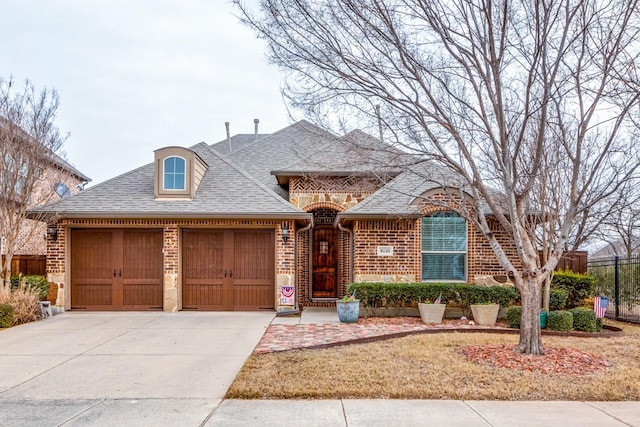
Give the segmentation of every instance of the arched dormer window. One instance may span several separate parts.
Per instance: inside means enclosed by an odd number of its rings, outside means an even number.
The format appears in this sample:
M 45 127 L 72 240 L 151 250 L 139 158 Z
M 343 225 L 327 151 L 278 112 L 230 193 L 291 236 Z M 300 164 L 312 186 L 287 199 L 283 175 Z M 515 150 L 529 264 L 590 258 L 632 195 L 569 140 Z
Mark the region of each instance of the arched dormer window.
M 171 190 L 186 191 L 186 161 L 184 158 L 176 156 L 172 156 L 164 159 L 163 182 L 163 190 Z
M 467 221 L 454 212 L 437 212 L 422 218 L 422 236 L 421 241 L 422 263 L 422 281 L 466 281 L 467 275 Z
M 154 165 L 154 191 L 156 199 L 192 199 L 196 193 L 199 185 L 204 176 L 208 166 L 194 151 L 187 148 L 179 147 L 166 147 L 154 151 L 155 160 Z

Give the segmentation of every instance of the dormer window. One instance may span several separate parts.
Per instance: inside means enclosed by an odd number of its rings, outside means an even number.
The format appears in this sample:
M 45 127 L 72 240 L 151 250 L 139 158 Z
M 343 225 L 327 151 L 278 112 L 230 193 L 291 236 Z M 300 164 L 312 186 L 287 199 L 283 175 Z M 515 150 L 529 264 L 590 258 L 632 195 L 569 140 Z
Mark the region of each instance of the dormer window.
M 155 151 L 155 157 L 154 186 L 156 199 L 192 199 L 194 196 L 207 168 L 206 163 L 193 151 L 189 149 L 181 147 L 166 147 Z
M 173 156 L 164 159 L 163 190 L 173 190 L 186 191 L 186 162 L 184 158 Z

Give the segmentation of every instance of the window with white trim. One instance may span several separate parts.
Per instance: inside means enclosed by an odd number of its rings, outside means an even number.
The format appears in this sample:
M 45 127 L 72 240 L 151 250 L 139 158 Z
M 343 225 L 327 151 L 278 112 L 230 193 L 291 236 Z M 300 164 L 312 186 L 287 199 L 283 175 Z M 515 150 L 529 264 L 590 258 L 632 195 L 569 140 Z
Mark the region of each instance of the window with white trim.
M 466 220 L 454 212 L 437 212 L 422 218 L 421 252 L 422 256 L 422 281 L 466 281 L 467 253 L 467 227 Z
M 176 156 L 172 156 L 164 159 L 163 188 L 165 190 L 175 190 L 184 191 L 186 188 L 186 162 L 184 158 Z

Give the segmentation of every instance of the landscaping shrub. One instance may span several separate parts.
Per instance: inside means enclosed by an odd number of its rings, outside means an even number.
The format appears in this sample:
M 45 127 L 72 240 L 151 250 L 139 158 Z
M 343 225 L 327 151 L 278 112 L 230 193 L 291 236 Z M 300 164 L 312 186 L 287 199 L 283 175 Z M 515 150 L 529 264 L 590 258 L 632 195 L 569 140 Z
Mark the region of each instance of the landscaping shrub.
M 568 270 L 555 272 L 552 281 L 552 288 L 563 289 L 568 292 L 568 296 L 566 308 L 571 309 L 583 305 L 583 299 L 593 296 L 595 289 L 595 278 L 587 274 L 581 274 L 572 272 Z
M 551 288 L 549 295 L 550 300 L 549 303 L 549 307 L 550 311 L 566 310 L 567 305 L 567 301 L 569 296 L 569 292 L 567 290 L 559 288 Z
M 509 326 L 511 328 L 519 329 L 520 327 L 522 311 L 522 306 L 509 306 L 506 311 L 506 315 Z
M 355 294 L 356 298 L 360 300 L 366 310 L 372 310 L 376 308 L 387 308 L 399 310 L 408 307 L 417 307 L 418 302 L 433 302 L 436 298 L 441 297 L 441 303 L 445 304 L 452 300 L 455 300 L 456 296 L 449 285 L 433 283 L 352 283 L 348 285 L 348 294 Z
M 8 304 L 0 304 L 0 328 L 7 328 L 12 326 L 13 322 L 13 307 Z
M 488 287 L 464 284 L 412 283 L 350 283 L 348 287 L 348 293 L 355 294 L 367 310 L 384 307 L 399 309 L 407 307 L 416 307 L 419 302 L 433 301 L 441 295 L 441 303 L 455 302 L 460 303 L 466 316 L 470 304 L 497 303 L 504 307 L 508 306 L 519 300 L 519 293 L 515 288 L 498 286 Z
M 37 292 L 23 284 L 21 284 L 14 290 L 10 292 L 0 292 L 0 304 L 7 304 L 12 306 L 13 310 L 13 325 L 17 325 L 32 322 L 41 318 L 41 313 L 39 305 L 40 298 Z
M 563 310 L 553 311 L 549 312 L 547 320 L 547 325 L 546 329 L 550 330 L 559 331 L 571 331 L 573 328 L 573 316 L 571 312 Z
M 602 329 L 598 325 L 596 314 L 591 308 L 579 307 L 571 310 L 573 317 L 573 328 L 576 330 L 588 332 L 598 332 Z
M 45 300 L 49 291 L 49 285 L 47 280 L 45 276 L 39 275 L 28 275 L 24 276 L 11 276 L 11 290 L 17 290 L 21 282 L 24 282 L 25 287 L 34 291 L 38 296 L 39 300 Z

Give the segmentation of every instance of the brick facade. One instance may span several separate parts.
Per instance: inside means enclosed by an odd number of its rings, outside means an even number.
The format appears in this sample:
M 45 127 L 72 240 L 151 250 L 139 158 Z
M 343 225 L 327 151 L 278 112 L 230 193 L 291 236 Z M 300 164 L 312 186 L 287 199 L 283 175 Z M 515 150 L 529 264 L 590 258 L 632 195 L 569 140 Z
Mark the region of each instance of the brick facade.
M 55 191 L 55 185 L 58 183 L 64 183 L 69 189 L 72 195 L 79 191 L 77 185 L 83 182 L 58 168 L 50 167 L 43 173 L 35 183 L 31 196 L 32 205 L 31 207 L 45 204 L 54 201 L 59 200 L 60 196 Z M 20 231 L 15 243 L 15 250 L 14 255 L 45 255 L 47 252 L 47 242 L 44 236 L 47 229 L 47 224 L 42 221 L 28 219 L 24 219 L 21 224 Z M 6 254 L 7 249 L 4 244 L 0 246 L 0 254 Z

